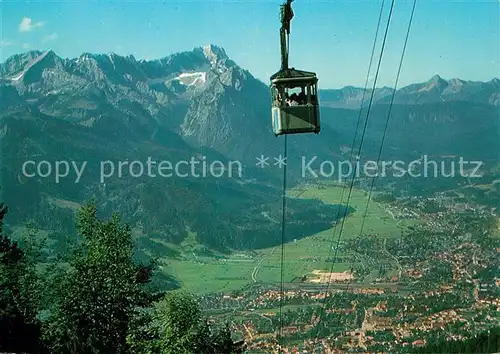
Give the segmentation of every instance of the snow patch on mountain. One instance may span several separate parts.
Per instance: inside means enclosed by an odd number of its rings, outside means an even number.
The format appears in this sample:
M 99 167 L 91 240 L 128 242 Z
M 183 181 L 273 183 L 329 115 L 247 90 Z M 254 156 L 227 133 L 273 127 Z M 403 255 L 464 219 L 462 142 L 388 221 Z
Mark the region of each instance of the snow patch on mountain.
M 21 73 L 16 76 L 10 79 L 13 81 L 17 81 L 21 79 L 24 75 L 24 71 L 21 72 Z
M 201 85 L 206 83 L 206 72 L 194 72 L 192 73 L 183 73 L 179 75 L 176 79 L 181 83 L 187 86 Z

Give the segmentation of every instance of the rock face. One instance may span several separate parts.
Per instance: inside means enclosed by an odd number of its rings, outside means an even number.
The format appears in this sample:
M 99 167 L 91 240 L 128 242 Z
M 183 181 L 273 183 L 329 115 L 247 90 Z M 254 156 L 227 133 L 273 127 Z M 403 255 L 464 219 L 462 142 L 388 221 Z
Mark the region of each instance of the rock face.
M 6 114 L 20 104 L 18 96 L 22 97 L 21 104 L 28 101 L 39 109 L 41 113 L 98 129 L 109 130 L 111 125 L 122 134 L 128 133 L 134 135 L 141 131 L 146 136 L 153 133 L 160 125 L 176 132 L 193 146 L 207 147 L 241 160 L 256 154 L 241 148 L 253 139 L 247 134 L 250 130 L 253 136 L 258 136 L 263 140 L 260 148 L 280 146 L 270 133 L 268 92 L 266 85 L 256 79 L 247 71 L 237 66 L 227 55 L 223 49 L 212 44 L 189 52 L 178 53 L 156 61 L 138 61 L 132 56 L 122 57 L 115 54 L 99 55 L 84 53 L 78 58 L 69 60 L 60 58 L 53 52 L 30 52 L 9 58 L 0 68 L 3 84 L 1 93 L 9 98 L 2 106 L 2 113 Z

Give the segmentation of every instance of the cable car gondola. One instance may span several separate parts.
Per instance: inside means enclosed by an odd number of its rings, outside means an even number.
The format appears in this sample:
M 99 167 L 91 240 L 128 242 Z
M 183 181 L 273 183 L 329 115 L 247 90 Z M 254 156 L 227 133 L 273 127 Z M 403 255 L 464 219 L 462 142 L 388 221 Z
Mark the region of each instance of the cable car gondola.
M 286 3 L 280 6 L 281 27 L 280 31 L 281 53 L 281 69 L 270 78 L 271 83 L 272 111 L 272 125 L 275 136 L 287 134 L 308 133 L 312 132 L 316 134 L 320 133 L 320 120 L 317 87 L 318 78 L 314 72 L 303 71 L 288 67 L 290 23 L 294 15 L 290 5 L 293 0 L 287 0 Z

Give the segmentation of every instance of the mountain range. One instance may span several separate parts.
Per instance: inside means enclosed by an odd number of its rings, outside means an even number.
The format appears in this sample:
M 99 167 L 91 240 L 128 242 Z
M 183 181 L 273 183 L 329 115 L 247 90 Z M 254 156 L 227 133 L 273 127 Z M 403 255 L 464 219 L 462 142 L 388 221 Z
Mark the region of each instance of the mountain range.
M 179 243 L 192 231 L 196 232 L 199 243 L 221 250 L 263 247 L 280 244 L 282 170 L 273 165 L 273 157 L 284 154 L 283 139 L 273 136 L 270 121 L 270 99 L 268 86 L 231 60 L 222 47 L 208 45 L 157 60 L 138 60 L 131 56 L 85 53 L 77 58 L 63 59 L 52 51 L 33 51 L 12 56 L 0 65 L 0 94 L 1 180 L 3 199 L 11 207 L 10 223 L 15 225 L 34 217 L 44 228 L 59 233 L 71 233 L 71 216 L 76 205 L 93 196 L 105 214 L 117 211 L 133 226 L 146 249 L 153 239 Z M 436 76 L 425 82 L 412 85 L 397 90 L 391 107 L 393 89 L 384 87 L 376 90 L 363 143 L 362 155 L 367 159 L 377 157 L 390 106 L 392 111 L 383 157 L 408 159 L 423 155 L 457 155 L 484 160 L 493 164 L 500 161 L 500 79 L 482 83 L 457 79 L 445 80 Z M 288 137 L 290 185 L 305 181 L 299 172 L 301 155 L 337 161 L 346 159 L 346 148 L 357 147 L 361 141 L 352 139 L 357 127 L 363 127 L 371 91 L 352 86 L 336 90 L 319 90 L 323 131 L 318 135 L 296 135 Z M 99 166 L 101 161 L 146 161 L 149 157 L 155 160 L 179 161 L 194 158 L 198 161 L 220 161 L 226 166 L 235 161 L 242 165 L 242 176 L 167 178 L 138 177 L 115 175 L 101 182 Z M 315 200 L 292 200 L 287 207 L 288 239 L 300 238 L 331 227 L 341 206 L 326 205 Z M 20 173 L 23 162 L 29 160 L 89 162 L 79 183 L 69 177 L 57 182 L 51 177 L 26 178 Z M 270 167 L 261 169 L 256 166 L 256 156 L 270 157 Z
M 488 82 L 471 81 L 467 81 L 456 78 L 447 81 L 436 74 L 426 82 L 413 84 L 397 90 L 394 96 L 393 104 L 412 105 L 430 104 L 435 103 L 464 101 L 490 105 L 500 107 L 500 80 L 495 78 Z M 320 98 L 323 106 L 327 107 L 359 109 L 362 106 L 368 106 L 373 89 L 364 90 L 363 88 L 348 86 L 341 89 L 328 89 L 320 91 Z M 387 104 L 391 102 L 394 89 L 387 87 L 382 87 L 374 90 L 373 100 L 372 104 Z

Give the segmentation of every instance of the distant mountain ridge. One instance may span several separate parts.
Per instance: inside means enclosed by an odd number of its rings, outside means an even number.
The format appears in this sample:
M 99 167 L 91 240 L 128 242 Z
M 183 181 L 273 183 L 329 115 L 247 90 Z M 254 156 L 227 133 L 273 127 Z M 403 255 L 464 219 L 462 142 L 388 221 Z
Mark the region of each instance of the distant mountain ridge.
M 462 101 L 487 104 L 500 107 L 500 80 L 495 78 L 487 82 L 471 81 L 467 81 L 456 78 L 450 80 L 446 80 L 437 75 L 425 82 L 413 84 L 398 89 L 394 97 L 394 104 L 416 105 L 443 102 L 451 102 Z M 321 104 L 327 107 L 354 109 L 360 109 L 362 101 L 364 106 L 368 105 L 371 97 L 372 89 L 367 89 L 366 91 L 362 88 L 349 86 L 339 89 L 332 89 L 320 90 L 320 100 Z M 391 102 L 394 89 L 388 87 L 376 88 L 372 104 L 388 104 Z
M 157 60 L 136 60 L 133 55 L 121 56 L 114 53 L 104 54 L 83 53 L 80 57 L 71 59 L 61 59 L 52 50 L 44 51 L 31 51 L 11 56 L 5 62 L 0 64 L 0 78 L 4 84 L 22 82 L 29 85 L 32 80 L 40 80 L 43 70 L 49 68 L 65 71 L 71 75 L 83 75 L 90 79 L 101 81 L 106 77 L 112 82 L 128 85 L 142 81 L 153 86 L 155 82 L 165 84 L 175 91 L 176 82 L 188 87 L 192 86 L 197 87 L 207 81 L 206 73 L 212 69 L 220 73 L 231 72 L 230 69 L 239 68 L 240 73 L 253 78 L 249 72 L 238 67 L 228 56 L 223 48 L 211 44 L 203 47 L 197 47 L 192 50 L 173 54 Z M 399 104 L 417 104 L 463 100 L 500 106 L 500 79 L 494 78 L 487 82 L 464 80 L 457 78 L 446 80 L 436 74 L 426 82 L 411 84 L 397 90 L 394 103 Z M 328 107 L 351 108 L 359 108 L 364 92 L 365 104 L 369 101 L 372 89 L 350 86 L 337 89 L 320 89 L 321 103 Z M 389 103 L 394 89 L 389 87 L 375 88 L 374 103 Z M 199 74 L 199 82 L 188 82 L 185 78 Z M 188 72 L 194 70 L 203 70 L 198 73 Z M 182 72 L 176 78 L 172 74 Z
M 188 51 L 173 54 L 157 60 L 137 60 L 132 55 L 102 54 L 84 53 L 77 58 L 63 59 L 50 50 L 45 52 L 33 51 L 12 56 L 0 65 L 0 88 L 3 101 L 1 115 L 28 102 L 42 113 L 83 125 L 107 131 L 113 135 L 128 133 L 133 135 L 152 136 L 160 125 L 174 131 L 193 146 L 211 148 L 231 158 L 241 159 L 250 162 L 264 150 L 274 155 L 282 150 L 281 144 L 271 133 L 269 113 L 270 100 L 268 86 L 231 60 L 223 48 L 213 45 L 208 45 Z M 472 102 L 500 107 L 500 80 L 494 79 L 485 83 L 457 79 L 445 80 L 436 75 L 426 82 L 410 85 L 397 90 L 394 104 L 417 105 L 447 102 Z M 348 86 L 341 89 L 328 89 L 319 91 L 321 107 L 359 109 L 363 100 L 367 107 L 372 90 Z M 341 144 L 329 124 L 323 124 L 323 133 L 313 137 L 307 135 L 294 138 L 290 147 L 301 153 L 311 145 Z M 388 87 L 375 89 L 373 105 L 382 105 L 390 103 L 393 89 Z M 249 131 L 259 137 L 260 143 L 258 147 L 251 143 L 256 140 L 245 133 Z M 330 156 L 337 149 L 326 148 L 322 153 Z
M 135 227 L 151 238 L 181 242 L 189 229 L 197 233 L 200 242 L 214 247 L 251 248 L 279 243 L 279 226 L 270 219 L 279 219 L 282 170 L 273 166 L 273 158 L 283 153 L 283 138 L 276 138 L 271 131 L 269 90 L 267 85 L 236 64 L 221 47 L 209 45 L 156 60 L 138 60 L 132 56 L 84 53 L 77 58 L 63 59 L 52 51 L 33 51 L 12 56 L 0 65 L 0 110 L 1 174 L 5 200 L 20 219 L 35 215 L 42 218 L 52 215 L 68 215 L 69 211 L 59 205 L 69 202 L 77 203 L 90 196 L 96 196 L 106 212 L 117 210 Z M 410 158 L 429 151 L 436 154 L 456 154 L 466 152 L 472 157 L 495 159 L 500 149 L 500 118 L 498 114 L 500 88 L 498 78 L 484 84 L 458 80 L 444 80 L 436 76 L 427 82 L 407 86 L 397 91 L 393 118 L 386 143 L 389 151 L 395 156 Z M 50 160 L 69 158 L 89 161 L 135 159 L 146 160 L 149 156 L 174 161 L 193 157 L 224 161 L 239 160 L 244 164 L 245 174 L 242 178 L 170 179 L 111 178 L 103 185 L 94 170 L 77 186 L 72 182 L 57 184 L 43 179 L 24 181 L 19 179 L 20 163 L 30 158 Z M 333 161 L 347 159 L 340 146 L 351 146 L 363 93 L 367 104 L 371 93 L 355 86 L 337 90 L 320 90 L 322 133 L 288 136 L 290 186 L 305 180 L 298 172 L 297 156 L 316 157 Z M 298 238 L 331 227 L 335 208 L 312 200 L 289 203 L 293 236 Z M 365 144 L 366 156 L 373 158 L 378 151 L 388 106 L 393 90 L 385 87 L 375 90 L 374 107 Z M 254 163 L 262 154 L 269 159 L 269 169 L 258 169 Z M 56 219 L 48 217 L 46 228 Z
M 223 48 L 213 45 L 208 45 L 155 60 L 138 60 L 131 55 L 82 53 L 78 58 L 64 59 L 52 51 L 32 51 L 12 56 L 0 65 L 0 94 L 2 98 L 0 116 L 7 116 L 26 109 L 83 126 L 123 140 L 133 136 L 139 139 L 155 137 L 163 128 L 172 131 L 194 148 L 208 148 L 231 158 L 253 164 L 256 157 L 264 153 L 271 156 L 282 153 L 282 141 L 273 136 L 270 123 L 270 98 L 268 86 L 231 60 Z M 466 102 L 498 108 L 500 104 L 500 80 L 496 78 L 488 82 L 477 82 L 458 79 L 446 80 L 435 74 L 429 81 L 414 84 L 398 89 L 395 95 L 394 105 L 419 106 L 398 124 L 406 125 L 404 121 L 418 123 L 419 109 L 425 117 L 429 111 L 427 105 Z M 349 112 L 327 110 L 331 108 L 355 111 L 362 105 L 367 106 L 371 97 L 371 90 L 350 86 L 339 89 L 320 90 L 320 103 L 323 108 L 321 134 L 292 136 L 289 143 L 290 153 L 301 155 L 312 153 L 325 157 L 339 156 L 339 147 L 348 141 L 338 133 L 344 128 L 335 125 L 338 116 L 350 115 Z M 375 89 L 372 106 L 384 106 L 391 102 L 394 89 L 387 87 Z M 452 122 L 454 109 L 436 119 Z M 381 115 L 370 118 L 375 125 L 385 120 Z M 491 121 L 489 115 L 480 119 Z
M 147 61 L 137 61 L 133 56 L 123 57 L 113 54 L 93 54 L 85 53 L 75 59 L 62 59 L 53 52 L 30 52 L 11 57 L 0 67 L 0 75 L 2 79 L 3 113 L 11 111 L 28 100 L 43 113 L 80 124 L 108 130 L 111 125 L 115 126 L 115 131 L 134 133 L 139 132 L 146 136 L 154 133 L 158 125 L 167 126 L 193 145 L 207 147 L 240 159 L 254 157 L 264 146 L 271 152 L 280 150 L 280 145 L 272 135 L 268 119 L 268 88 L 245 70 L 237 66 L 227 55 L 223 49 L 211 44 L 188 52 L 177 53 L 159 60 Z M 257 149 L 239 149 L 241 139 L 246 137 L 239 134 L 240 129 L 244 131 L 252 130 L 266 141 Z M 123 116 L 117 121 L 116 114 Z

